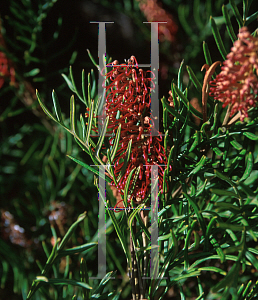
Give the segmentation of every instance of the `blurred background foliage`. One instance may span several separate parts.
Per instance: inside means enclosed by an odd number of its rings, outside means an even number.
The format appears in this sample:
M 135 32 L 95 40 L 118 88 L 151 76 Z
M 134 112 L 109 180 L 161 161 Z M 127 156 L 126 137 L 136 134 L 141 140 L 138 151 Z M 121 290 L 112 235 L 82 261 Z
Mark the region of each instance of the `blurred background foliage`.
M 0 224 L 0 276 L 1 280 L 0 299 L 26 299 L 27 293 L 32 281 L 39 272 L 38 266 L 44 265 L 53 243 L 54 234 L 63 237 L 71 225 L 83 211 L 88 212 L 69 242 L 70 247 L 96 241 L 98 221 L 98 200 L 93 174 L 67 158 L 67 154 L 80 158 L 87 163 L 92 163 L 74 141 L 71 135 L 51 121 L 43 112 L 36 100 L 35 89 L 39 90 L 42 98 L 48 107 L 52 107 L 52 89 L 57 92 L 65 118 L 69 116 L 69 105 L 70 91 L 62 77 L 62 73 L 68 74 L 69 65 L 73 65 L 73 72 L 76 82 L 80 83 L 81 70 L 85 69 L 86 75 L 93 67 L 86 50 L 89 49 L 94 58 L 98 59 L 98 26 L 89 21 L 111 21 L 115 24 L 106 24 L 107 52 L 109 56 L 122 62 L 134 54 L 139 63 L 148 64 L 150 59 L 150 25 L 145 23 L 156 17 L 151 8 L 139 9 L 142 1 L 130 0 L 118 1 L 94 0 L 0 0 L 1 33 L 4 43 L 0 44 L 0 51 L 4 53 L 15 70 L 15 83 L 11 84 L 6 80 L 0 90 L 1 163 L 0 174 L 1 219 Z M 158 15 L 173 20 L 170 38 L 166 38 L 166 32 L 160 39 L 160 78 L 159 83 L 160 99 L 164 94 L 167 98 L 171 83 L 176 79 L 180 63 L 184 58 L 184 63 L 191 66 L 198 79 L 202 79 L 203 75 L 200 70 L 205 61 L 202 48 L 204 39 L 212 54 L 212 61 L 221 60 L 210 26 L 210 16 L 212 15 L 222 34 L 226 31 L 221 9 L 224 1 L 184 0 L 152 1 L 165 10 Z M 109 235 L 107 245 L 107 265 L 109 270 L 118 270 L 118 280 L 109 280 L 108 291 L 123 289 L 120 299 L 131 299 L 129 286 L 123 281 L 126 266 L 123 252 L 113 228 L 110 222 L 106 229 Z M 62 276 L 79 277 L 80 261 L 77 255 L 70 258 L 68 271 L 64 260 L 56 271 Z M 48 294 L 47 290 L 35 294 L 35 299 L 62 299 L 71 299 L 75 292 L 70 286 L 65 292 L 53 290 Z M 84 254 L 89 276 L 97 275 L 97 251 L 94 247 Z M 196 283 L 193 281 L 183 289 L 189 300 Z M 222 37 L 228 52 L 232 45 L 229 35 L 225 33 Z M 183 70 L 183 80 L 187 85 L 188 79 L 187 70 Z M 255 2 L 250 7 L 249 16 L 256 11 Z M 238 33 L 238 23 L 232 18 L 234 30 Z M 241 11 L 242 1 L 234 1 Z M 174 293 L 175 300 L 182 291 L 180 289 Z M 98 284 L 92 280 L 90 284 L 96 289 Z M 256 28 L 258 24 L 250 24 L 251 30 Z M 214 282 L 220 278 L 219 274 L 214 276 Z M 81 109 L 77 98 L 78 112 Z M 98 75 L 94 68 L 95 78 Z M 234 15 L 230 9 L 228 14 Z M 257 269 L 252 271 L 256 275 Z

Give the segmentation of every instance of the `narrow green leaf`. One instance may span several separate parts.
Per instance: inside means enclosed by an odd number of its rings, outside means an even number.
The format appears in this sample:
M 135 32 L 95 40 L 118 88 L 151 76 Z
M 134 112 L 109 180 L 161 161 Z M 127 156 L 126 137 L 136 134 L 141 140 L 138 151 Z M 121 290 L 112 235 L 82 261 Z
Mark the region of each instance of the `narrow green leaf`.
M 169 266 L 171 261 L 174 259 L 175 255 L 174 246 L 173 248 L 169 250 L 166 257 L 163 265 L 159 274 L 158 279 L 156 279 L 154 285 L 151 286 L 151 290 L 150 294 L 153 295 L 157 289 L 165 274 Z
M 198 285 L 199 293 L 200 295 L 194 300 L 200 300 L 204 299 L 204 293 L 202 285 L 199 277 L 197 277 Z
M 217 170 L 214 170 L 214 174 L 219 178 L 224 181 L 225 181 L 231 185 L 231 186 L 235 186 L 235 184 L 225 175 L 221 173 Z
M 221 156 L 225 153 L 221 151 L 218 147 L 213 147 L 215 148 L 212 148 L 215 153 L 219 156 Z
M 86 128 L 85 121 L 81 113 L 80 116 L 80 120 L 82 131 L 81 137 L 83 142 L 87 141 L 86 140 Z
M 248 251 L 246 251 L 245 254 L 246 257 L 257 270 L 258 268 L 258 261 L 256 257 Z
M 129 186 L 130 188 L 131 179 L 135 170 L 137 169 L 135 168 L 133 168 L 130 172 L 128 177 L 126 181 L 124 192 L 124 206 L 127 207 L 128 196 Z
M 107 149 L 107 153 L 108 163 L 107 170 L 109 171 L 112 176 L 114 182 L 117 187 L 118 182 L 117 184 L 117 182 L 114 171 L 114 168 L 111 162 L 110 153 L 110 149 Z
M 237 194 L 233 192 L 225 190 L 213 188 L 211 188 L 210 191 L 214 194 L 222 196 L 237 197 Z
M 189 108 L 190 112 L 195 115 L 199 118 L 202 119 L 202 114 L 191 105 L 186 97 L 178 88 L 175 84 L 173 85 L 177 94 L 180 98 L 186 107 Z
M 70 124 L 72 133 L 76 134 L 75 127 L 75 105 L 74 96 L 72 95 L 70 99 Z
M 70 279 L 63 279 L 47 278 L 42 276 L 38 276 L 36 280 L 34 281 L 39 282 L 41 282 L 45 284 L 62 285 L 69 285 L 78 286 L 87 289 L 92 289 L 92 287 L 85 283 L 78 281 Z
M 91 98 L 93 99 L 95 95 L 96 89 L 96 82 L 95 75 L 93 69 L 91 69 L 92 84 L 91 91 Z
M 243 285 L 242 285 L 238 291 L 237 295 L 242 297 L 238 300 L 243 300 L 245 296 L 247 296 L 248 291 L 252 284 L 252 280 L 250 280 L 246 285 L 245 289 L 244 288 L 244 283 Z M 250 299 L 252 298 L 248 298 L 246 299 Z M 244 290 L 244 292 L 243 290 L 243 288 Z M 242 290 L 243 292 L 242 294 Z
M 240 225 L 236 225 L 227 223 L 223 223 L 219 222 L 217 223 L 217 227 L 225 229 L 229 229 L 233 231 L 243 231 L 245 227 Z M 224 254 L 228 253 L 230 252 L 227 252 Z M 236 251 L 231 251 L 234 252 Z
M 52 266 L 53 268 L 54 266 L 54 262 L 57 256 L 58 250 L 58 244 L 60 240 L 56 240 L 51 252 L 49 256 L 48 257 L 46 264 L 41 273 L 42 276 L 46 274 Z
M 258 135 L 256 134 L 254 134 L 250 132 L 244 132 L 243 135 L 247 137 L 249 139 L 254 140 L 258 140 Z
M 62 113 L 58 99 L 58 98 L 54 90 L 52 92 L 52 97 L 55 111 L 57 119 L 60 123 L 60 124 L 64 125 L 63 119 L 62 117 Z
M 199 162 L 197 164 L 195 168 L 190 172 L 189 176 L 193 174 L 194 174 L 198 173 L 205 164 L 206 162 L 206 157 L 207 156 L 203 155 Z
M 171 84 L 171 88 L 173 101 L 174 105 L 174 110 L 175 108 L 176 112 L 178 112 L 180 108 L 180 101 L 179 101 L 177 96 L 175 92 L 174 86 L 172 85 L 174 85 L 172 81 Z
M 196 197 L 197 197 L 202 194 L 208 182 L 208 181 L 206 178 L 205 181 L 203 185 L 204 186 L 200 186 L 202 187 L 198 190 L 197 189 Z
M 80 222 L 85 219 L 86 215 L 86 212 L 82 213 L 84 214 L 79 215 L 79 216 L 76 221 L 77 222 L 75 222 L 71 225 L 69 229 L 63 238 L 58 248 L 58 252 L 62 251 L 66 244 L 77 227 Z
M 230 20 L 229 13 L 228 15 L 228 10 L 226 5 L 223 5 L 222 8 L 222 12 L 226 23 L 226 27 L 229 35 L 233 43 L 234 42 L 237 40 L 237 37 L 234 32 L 232 24 Z
M 69 155 L 67 155 L 68 157 L 83 167 L 89 170 L 90 171 L 91 171 L 98 176 L 102 177 L 102 176 L 99 172 L 99 171 L 90 166 L 83 162 L 78 159 L 75 158 Z M 107 176 L 106 175 L 104 179 L 108 182 L 111 183 L 112 181 L 112 179 Z
M 206 232 L 206 226 L 204 221 L 203 216 L 199 208 L 192 198 L 188 196 L 184 191 L 183 194 L 184 196 L 193 208 L 199 222 L 201 226 L 203 234 L 207 233 Z
M 90 150 L 91 149 L 90 146 L 90 142 L 89 144 L 90 139 L 90 135 L 92 126 L 93 114 L 93 107 L 94 103 L 95 102 L 91 101 L 89 109 L 89 114 L 87 128 L 86 135 L 86 139 L 85 144 L 86 142 L 86 148 L 87 146 Z
M 243 181 L 247 179 L 250 175 L 252 171 L 253 167 L 253 154 L 254 153 L 250 152 L 247 154 L 246 161 L 246 167 L 245 171 L 243 175 L 239 181 Z
M 76 91 L 72 83 L 68 77 L 64 74 L 62 74 L 62 76 L 65 80 L 68 86 L 71 91 L 76 93 Z
M 131 154 L 132 140 L 130 140 L 127 147 L 126 154 L 123 164 L 123 165 L 117 179 L 117 182 L 119 182 L 124 174 L 126 170 L 128 162 L 130 158 Z
M 197 269 L 200 271 L 206 271 L 215 272 L 225 276 L 227 274 L 226 271 L 223 270 L 217 267 L 209 266 L 207 267 L 201 267 Z
M 202 86 L 200 82 L 195 75 L 191 67 L 190 66 L 186 66 L 187 71 L 191 80 L 194 84 L 196 88 L 199 92 L 202 92 Z
M 88 273 L 87 266 L 86 262 L 84 258 L 81 258 L 80 269 L 80 276 L 81 282 L 88 283 L 89 283 L 89 278 Z M 88 289 L 83 289 L 83 300 L 89 300 L 89 293 Z
M 191 225 L 189 229 L 188 227 L 187 234 L 185 239 L 184 252 L 184 270 L 188 270 L 189 268 L 189 264 L 188 251 L 190 239 L 195 226 L 196 226 L 197 220 L 194 220 Z
M 99 66 L 95 61 L 88 48 L 87 50 L 88 54 L 92 62 L 95 66 L 96 67 L 99 69 Z
M 235 149 L 239 151 L 243 149 L 243 146 L 240 144 L 235 140 L 231 140 L 230 143 Z
M 163 105 L 163 107 L 165 107 L 168 111 L 170 113 L 174 116 L 179 120 L 182 122 L 185 122 L 185 120 L 183 116 L 176 112 L 176 110 L 172 108 L 166 100 L 164 96 L 161 100 Z
M 238 280 L 239 273 L 240 267 L 240 263 L 238 262 L 236 262 L 225 277 L 217 284 L 212 288 L 212 292 L 215 293 L 217 293 L 219 290 L 224 288 L 227 287 L 235 286 L 237 284 Z
M 239 12 L 234 0 L 229 0 L 229 2 L 233 11 L 234 14 L 239 25 L 239 27 L 243 27 L 244 25 L 243 20 Z
M 84 98 L 82 97 L 81 96 L 75 84 L 75 82 L 73 76 L 72 70 L 72 66 L 70 66 L 70 75 L 72 83 L 74 90 L 74 91 L 80 100 L 86 105 L 86 102 L 84 102 Z
M 99 243 L 95 242 L 92 242 L 94 243 L 89 243 L 79 246 L 72 248 L 71 248 L 64 250 L 58 252 L 58 255 L 62 257 L 65 256 L 73 254 L 77 254 L 84 251 L 89 249 L 97 245 Z
M 88 104 L 85 91 L 85 72 L 83 68 L 82 73 L 82 87 L 83 101 L 85 104 L 87 108 L 88 106 Z
M 192 152 L 200 142 L 200 133 L 198 130 L 195 134 L 195 138 L 194 141 L 189 150 L 189 152 Z
M 179 68 L 178 75 L 178 89 L 181 90 L 183 89 L 183 72 L 184 60 L 182 60 L 182 61 Z
M 216 24 L 213 18 L 211 17 L 210 16 L 210 21 L 213 34 L 218 48 L 223 58 L 223 60 L 226 60 L 227 52 L 225 48 L 220 34 Z
M 204 251 L 207 251 L 208 249 L 209 242 L 211 233 L 214 225 L 218 218 L 217 216 L 214 216 L 210 221 L 207 227 L 206 234 L 205 233 L 204 247 Z
M 129 226 L 132 239 L 134 247 L 135 249 L 137 246 L 137 244 L 135 235 L 133 231 L 132 224 L 133 224 L 133 220 L 136 216 L 136 214 L 138 214 L 141 210 L 144 207 L 145 203 L 142 203 L 135 208 L 133 210 L 130 214 L 128 221 Z
M 246 24 L 246 26 L 253 22 L 253 21 L 257 19 L 258 15 L 258 11 L 254 13 L 250 16 L 246 18 L 245 26 Z
M 40 96 L 37 90 L 36 89 L 36 94 L 41 107 L 42 107 L 43 111 L 45 112 L 47 116 L 56 122 L 59 123 L 58 120 L 56 120 L 50 112 L 43 103 L 40 98 Z
M 98 157 L 99 157 L 99 153 L 103 144 L 107 129 L 107 128 L 109 121 L 109 116 L 107 116 L 103 125 L 102 132 L 101 130 L 100 136 L 98 140 L 98 141 L 95 152 L 95 156 Z
M 23 74 L 24 77 L 33 77 L 40 73 L 40 69 L 38 68 L 34 68 L 36 69 L 32 69 L 32 70 L 28 72 Z
M 206 64 L 208 64 L 210 66 L 212 65 L 212 61 L 210 53 L 208 47 L 207 43 L 204 41 L 203 44 L 203 50 L 205 58 Z M 216 75 L 216 72 L 215 73 Z
M 121 131 L 121 124 L 119 124 L 119 126 L 117 130 L 115 138 L 113 143 L 112 148 L 110 155 L 111 159 L 111 163 L 112 163 L 115 157 L 119 143 Z
M 124 252 L 128 263 L 129 265 L 131 261 L 130 255 L 128 251 L 128 247 L 120 228 L 120 227 L 116 218 L 113 210 L 107 209 L 109 215 L 112 220 L 112 222 L 116 232 L 119 239 Z

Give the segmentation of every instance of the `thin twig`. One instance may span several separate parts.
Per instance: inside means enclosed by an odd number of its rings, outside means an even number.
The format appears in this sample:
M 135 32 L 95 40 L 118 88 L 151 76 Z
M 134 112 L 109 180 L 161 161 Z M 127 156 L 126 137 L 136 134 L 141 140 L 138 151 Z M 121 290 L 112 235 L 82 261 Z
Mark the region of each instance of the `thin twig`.
M 241 112 L 239 112 L 228 122 L 227 126 L 231 126 L 232 125 L 240 118 L 241 114 Z
M 228 106 L 226 114 L 223 121 L 222 126 L 226 126 L 228 122 L 230 116 L 232 105 L 232 104 L 231 102 Z

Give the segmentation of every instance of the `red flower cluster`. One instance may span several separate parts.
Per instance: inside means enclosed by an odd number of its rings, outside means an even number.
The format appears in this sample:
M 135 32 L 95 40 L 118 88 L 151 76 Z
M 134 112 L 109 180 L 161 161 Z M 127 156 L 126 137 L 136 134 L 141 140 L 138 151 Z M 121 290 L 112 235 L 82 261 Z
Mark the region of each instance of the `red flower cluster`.
M 178 28 L 178 27 L 174 21 L 172 16 L 165 11 L 157 2 L 157 0 L 137 0 L 140 1 L 139 6 L 141 10 L 144 14 L 147 20 L 150 22 L 155 21 L 166 22 L 168 23 L 163 23 L 159 24 L 160 40 L 162 41 L 167 40 L 171 42 L 175 41 L 175 36 L 177 32 Z
M 237 110 L 241 112 L 240 120 L 243 121 L 245 117 L 248 117 L 248 109 L 255 106 L 258 99 L 257 95 L 258 91 L 258 38 L 254 38 L 248 31 L 247 27 L 244 27 L 239 30 L 238 39 L 239 40 L 235 41 L 230 53 L 227 56 L 227 60 L 223 62 L 222 72 L 216 76 L 215 80 L 210 82 L 210 95 L 219 101 L 224 102 L 223 107 L 232 104 L 231 113 L 231 117 Z M 252 71 L 256 69 L 256 74 Z
M 109 117 L 109 133 L 115 133 L 121 123 L 121 134 L 118 149 L 115 157 L 114 170 L 116 179 L 120 172 L 126 155 L 127 144 L 132 140 L 131 155 L 127 165 L 126 171 L 119 182 L 117 187 L 120 193 L 123 193 L 128 176 L 133 168 L 140 167 L 139 175 L 132 193 L 132 199 L 138 203 L 144 200 L 150 189 L 151 179 L 151 165 L 158 165 L 158 173 L 153 176 L 159 175 L 159 189 L 162 188 L 164 168 L 167 163 L 164 147 L 161 145 L 162 139 L 157 130 L 157 136 L 151 136 L 151 130 L 153 126 L 152 116 L 150 116 L 150 108 L 151 102 L 150 95 L 152 78 L 146 76 L 152 72 L 138 69 L 137 61 L 133 55 L 127 64 L 119 65 L 117 60 L 112 63 L 113 69 L 106 74 L 106 79 L 110 79 L 110 83 L 106 88 L 107 93 L 105 109 L 106 113 Z M 113 146 L 114 138 L 110 138 L 110 145 Z M 121 114 L 117 117 L 118 112 Z M 130 187 L 132 189 L 132 181 Z
M 10 78 L 11 83 L 14 83 L 15 81 L 15 71 L 13 67 L 11 65 L 10 60 L 7 59 L 6 55 L 2 52 L 0 50 L 0 88 L 2 87 L 6 79 L 6 78 Z M 4 41 L 2 36 L 0 32 L 0 46 L 4 47 Z M 1 28 L 1 23 L 0 25 L 0 30 Z

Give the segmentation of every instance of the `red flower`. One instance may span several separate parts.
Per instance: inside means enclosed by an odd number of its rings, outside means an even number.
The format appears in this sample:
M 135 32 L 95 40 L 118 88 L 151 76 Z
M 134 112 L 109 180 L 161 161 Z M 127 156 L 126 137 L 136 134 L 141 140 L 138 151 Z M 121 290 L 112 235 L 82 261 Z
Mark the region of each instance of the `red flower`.
M 115 133 L 121 123 L 121 133 L 119 145 L 114 161 L 114 172 L 117 179 L 125 159 L 128 144 L 132 139 L 131 155 L 125 173 L 119 182 L 117 187 L 120 193 L 123 193 L 128 176 L 133 168 L 140 167 L 139 177 L 136 182 L 132 195 L 134 201 L 139 202 L 143 201 L 150 190 L 151 178 L 151 165 L 158 165 L 158 172 L 155 176 L 159 175 L 159 189 L 162 189 L 163 175 L 165 166 L 167 161 L 164 148 L 161 144 L 162 140 L 161 136 L 156 130 L 157 136 L 151 136 L 151 131 L 153 124 L 152 117 L 150 114 L 150 107 L 151 103 L 150 94 L 151 89 L 150 84 L 153 80 L 146 75 L 151 74 L 151 71 L 144 71 L 138 68 L 136 59 L 132 56 L 128 63 L 129 64 L 119 65 L 117 60 L 112 63 L 113 69 L 106 74 L 106 79 L 110 79 L 111 83 L 106 88 L 107 93 L 105 109 L 106 113 L 109 117 L 109 133 Z M 113 146 L 114 138 L 110 138 L 110 145 Z M 132 188 L 132 181 L 129 187 Z M 119 111 L 119 117 L 117 117 Z
M 4 53 L 0 51 L 0 88 L 2 87 L 6 79 L 6 78 L 10 78 L 11 83 L 14 83 L 15 81 L 15 71 L 11 64 L 10 60 L 8 60 L 5 54 L 6 53 Z M 5 47 L 4 41 L 2 36 L 0 32 L 0 46 Z M 1 29 L 1 23 L 0 25 L 0 31 Z
M 159 30 L 161 38 L 161 41 L 167 40 L 171 42 L 175 41 L 175 36 L 177 32 L 178 28 L 178 27 L 174 21 L 172 16 L 165 11 L 157 2 L 157 0 L 136 0 L 140 2 L 139 6 L 141 10 L 144 14 L 146 18 L 149 22 L 157 21 L 162 22 L 168 22 L 159 24 Z
M 251 36 L 246 27 L 244 27 L 239 30 L 238 39 L 239 40 L 235 41 L 230 53 L 227 56 L 227 60 L 223 62 L 222 72 L 216 76 L 215 80 L 211 81 L 210 95 L 219 101 L 224 102 L 223 107 L 232 104 L 231 112 L 231 116 L 235 113 L 239 111 L 241 112 L 240 120 L 243 121 L 245 117 L 248 117 L 248 109 L 255 106 L 257 101 L 258 83 L 258 39 Z M 256 69 L 256 74 L 252 71 Z

